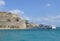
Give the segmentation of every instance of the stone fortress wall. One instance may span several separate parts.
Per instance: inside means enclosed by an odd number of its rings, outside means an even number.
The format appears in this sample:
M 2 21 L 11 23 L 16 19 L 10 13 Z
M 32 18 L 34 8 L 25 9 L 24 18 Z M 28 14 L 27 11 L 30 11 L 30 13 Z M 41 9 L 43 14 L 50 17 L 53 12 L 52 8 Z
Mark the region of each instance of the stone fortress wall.
M 9 12 L 0 12 L 0 28 L 10 28 L 8 29 L 13 28 L 25 29 L 26 27 L 25 21 L 20 18 L 17 14 L 13 14 Z
M 48 25 L 39 24 L 33 23 L 29 23 L 29 21 L 28 20 L 24 20 L 17 14 L 13 14 L 9 12 L 0 12 L 0 29 L 29 29 L 35 27 L 42 28 L 46 28 L 44 29 L 48 28 L 52 28 L 52 26 Z

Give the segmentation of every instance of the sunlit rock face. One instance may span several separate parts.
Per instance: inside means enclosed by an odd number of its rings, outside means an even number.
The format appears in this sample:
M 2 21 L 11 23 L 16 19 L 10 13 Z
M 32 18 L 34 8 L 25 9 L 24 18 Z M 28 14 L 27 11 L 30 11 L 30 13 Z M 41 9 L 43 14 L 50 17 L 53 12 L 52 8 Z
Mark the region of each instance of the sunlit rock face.
M 26 27 L 25 21 L 20 18 L 17 14 L 13 14 L 9 12 L 0 12 L 0 28 L 14 28 L 25 29 Z

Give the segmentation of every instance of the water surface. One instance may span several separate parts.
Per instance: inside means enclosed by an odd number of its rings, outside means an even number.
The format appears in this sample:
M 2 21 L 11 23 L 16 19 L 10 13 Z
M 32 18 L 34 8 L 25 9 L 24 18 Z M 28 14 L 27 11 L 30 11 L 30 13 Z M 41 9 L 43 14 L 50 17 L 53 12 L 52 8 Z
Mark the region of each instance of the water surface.
M 32 29 L 28 30 L 0 30 L 0 41 L 60 41 L 60 29 L 54 29 L 56 30 L 48 29 Z

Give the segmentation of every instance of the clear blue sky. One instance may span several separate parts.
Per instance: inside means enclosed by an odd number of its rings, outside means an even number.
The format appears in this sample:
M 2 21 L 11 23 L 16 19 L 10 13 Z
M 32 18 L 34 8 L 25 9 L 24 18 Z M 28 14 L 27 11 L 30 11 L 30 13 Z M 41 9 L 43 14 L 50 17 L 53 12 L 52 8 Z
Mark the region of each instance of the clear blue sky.
M 8 10 L 11 10 L 11 11 L 16 10 L 16 9 L 21 11 L 24 12 L 23 16 L 25 16 L 26 18 L 29 19 L 29 21 L 32 21 L 37 23 L 41 23 L 41 24 L 53 24 L 53 25 L 60 26 L 60 0 L 0 0 L 4 2 L 0 2 L 1 8 L 0 8 L 1 10 L 8 11 Z M 3 4 L 3 3 L 5 3 Z M 2 9 L 1 8 L 2 8 Z

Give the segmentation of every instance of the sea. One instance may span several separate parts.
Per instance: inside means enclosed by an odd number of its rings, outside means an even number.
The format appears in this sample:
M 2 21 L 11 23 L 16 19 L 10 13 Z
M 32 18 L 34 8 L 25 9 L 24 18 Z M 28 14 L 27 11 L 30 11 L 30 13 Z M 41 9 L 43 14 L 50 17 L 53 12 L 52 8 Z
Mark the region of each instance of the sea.
M 8 30 L 0 30 L 0 41 L 60 41 L 60 27 L 57 27 L 57 29 L 24 29 L 26 30 L 20 29 L 22 30 L 18 29 L 12 30 L 14 29 Z

